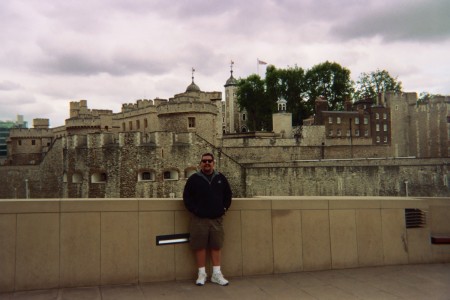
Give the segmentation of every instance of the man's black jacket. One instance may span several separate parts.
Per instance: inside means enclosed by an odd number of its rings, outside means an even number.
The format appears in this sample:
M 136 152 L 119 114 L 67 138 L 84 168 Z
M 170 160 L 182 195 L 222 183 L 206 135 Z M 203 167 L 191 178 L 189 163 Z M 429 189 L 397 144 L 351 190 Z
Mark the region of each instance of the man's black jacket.
M 216 171 L 215 170 L 210 182 L 206 176 L 200 171 L 188 177 L 184 190 L 183 195 L 184 204 L 189 211 L 201 218 L 212 218 L 210 219 L 221 217 L 230 206 L 231 205 L 232 193 L 228 181 L 224 175 Z

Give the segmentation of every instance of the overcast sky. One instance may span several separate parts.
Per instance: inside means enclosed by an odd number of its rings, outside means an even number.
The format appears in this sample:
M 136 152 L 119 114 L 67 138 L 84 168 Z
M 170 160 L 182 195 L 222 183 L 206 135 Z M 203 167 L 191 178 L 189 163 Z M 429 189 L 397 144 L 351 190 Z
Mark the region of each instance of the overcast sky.
M 204 91 L 221 91 L 230 74 L 230 60 L 234 61 L 234 74 L 237 79 L 257 72 L 257 58 L 281 68 L 295 65 L 307 69 L 326 60 L 336 62 L 350 70 L 354 81 L 362 73 L 383 69 L 402 82 L 405 91 L 450 95 L 450 0 L 233 0 L 229 1 L 203 0 L 63 0 L 0 0 L 0 120 L 15 120 L 18 114 L 23 115 L 31 128 L 33 118 L 49 118 L 51 127 L 61 126 L 69 116 L 69 102 L 86 99 L 90 109 L 109 109 L 120 113 L 122 103 L 130 103 L 140 99 L 169 98 L 185 90 L 191 81 L 191 68 L 195 67 L 195 83 Z M 265 74 L 265 66 L 259 66 L 260 76 Z

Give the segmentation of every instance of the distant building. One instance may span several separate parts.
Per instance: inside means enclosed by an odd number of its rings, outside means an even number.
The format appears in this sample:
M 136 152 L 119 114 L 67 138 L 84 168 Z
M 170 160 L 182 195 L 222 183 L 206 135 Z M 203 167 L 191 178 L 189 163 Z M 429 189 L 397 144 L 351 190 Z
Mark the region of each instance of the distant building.
M 7 140 L 9 136 L 11 128 L 27 128 L 27 122 L 24 121 L 23 115 L 17 115 L 17 117 L 16 121 L 0 121 L 0 164 L 4 162 L 6 160 L 7 156 Z

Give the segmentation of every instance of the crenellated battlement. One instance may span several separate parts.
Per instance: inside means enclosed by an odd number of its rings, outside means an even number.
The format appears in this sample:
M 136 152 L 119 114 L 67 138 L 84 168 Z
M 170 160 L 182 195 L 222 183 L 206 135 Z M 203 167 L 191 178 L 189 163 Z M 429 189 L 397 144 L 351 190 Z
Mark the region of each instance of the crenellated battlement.
M 22 139 L 43 138 L 52 138 L 53 136 L 53 130 L 48 128 L 11 128 L 9 138 L 12 139 L 22 138 Z
M 407 104 L 411 105 L 415 105 L 417 102 L 418 97 L 416 92 L 404 92 L 400 93 L 396 92 L 387 92 L 384 96 L 384 100 L 387 106 L 389 107 L 393 107 L 396 105 Z
M 122 107 L 121 112 L 123 113 L 141 109 L 149 107 L 155 106 L 155 104 L 153 100 L 147 99 L 139 99 L 135 102 L 137 103 L 126 103 L 122 104 Z
M 112 115 L 114 111 L 110 110 L 98 109 L 88 109 L 87 104 L 87 100 L 82 100 L 78 101 L 71 101 L 70 104 L 70 118 L 81 118 L 98 117 L 104 115 Z
M 158 115 L 170 114 L 179 113 L 205 113 L 218 114 L 218 107 L 214 103 L 210 102 L 173 102 L 169 101 L 167 104 L 158 106 L 157 111 Z
M 183 144 L 186 145 L 193 143 L 193 133 L 189 132 L 176 133 L 172 132 L 164 132 L 160 131 L 148 133 L 133 131 L 135 132 L 107 133 L 106 132 L 100 133 L 76 134 L 67 136 L 63 138 L 63 144 L 66 149 L 87 148 L 100 148 L 109 147 L 114 144 L 120 147 L 129 147 L 131 141 L 133 146 L 147 146 L 151 145 L 155 147 L 164 147 Z
M 79 127 L 86 126 L 100 126 L 101 122 L 100 118 L 88 117 L 84 118 L 76 119 L 67 119 L 66 122 L 66 127 L 74 127 L 81 126 Z
M 194 92 L 188 92 L 176 94 L 174 97 L 169 99 L 169 101 L 178 102 L 191 101 L 208 102 L 220 100 L 222 99 L 222 93 L 217 91 L 209 92 L 196 91 Z
M 40 118 L 36 118 L 34 119 L 33 120 L 33 127 L 35 128 L 44 129 L 48 129 L 49 127 L 49 119 Z

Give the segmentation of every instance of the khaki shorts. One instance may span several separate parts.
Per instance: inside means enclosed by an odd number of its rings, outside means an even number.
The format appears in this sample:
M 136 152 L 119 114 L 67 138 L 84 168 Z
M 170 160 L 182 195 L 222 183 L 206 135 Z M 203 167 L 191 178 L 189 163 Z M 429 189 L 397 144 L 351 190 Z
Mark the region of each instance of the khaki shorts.
M 223 221 L 223 217 L 217 218 L 216 219 L 200 218 L 192 214 L 190 225 L 190 241 L 189 241 L 191 249 L 196 250 L 209 248 L 216 249 L 221 249 L 223 245 L 224 238 Z

